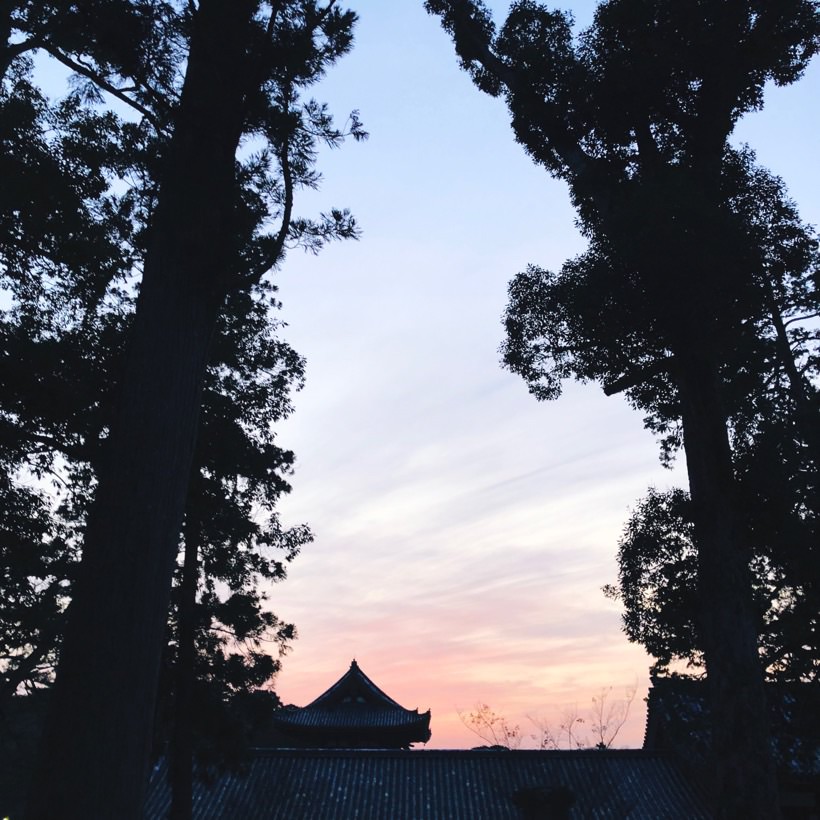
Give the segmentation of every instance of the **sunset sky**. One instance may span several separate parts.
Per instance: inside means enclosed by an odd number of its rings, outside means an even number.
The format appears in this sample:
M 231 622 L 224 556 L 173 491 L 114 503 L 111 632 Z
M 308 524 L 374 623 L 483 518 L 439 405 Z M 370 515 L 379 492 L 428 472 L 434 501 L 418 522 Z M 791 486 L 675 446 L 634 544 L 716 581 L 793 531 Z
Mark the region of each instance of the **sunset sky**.
M 682 463 L 672 473 L 659 465 L 657 444 L 622 398 L 605 398 L 597 385 L 570 384 L 560 401 L 536 403 L 520 378 L 500 369 L 498 352 L 507 281 L 530 262 L 553 268 L 583 249 L 564 186 L 533 165 L 513 139 L 504 104 L 479 93 L 458 66 L 450 40 L 418 0 L 363 0 L 351 4 L 360 15 L 355 48 L 315 91 L 341 119 L 356 107 L 372 138 L 321 155 L 322 189 L 301 200 L 303 214 L 332 206 L 350 206 L 363 230 L 362 240 L 332 247 L 317 257 L 292 255 L 278 278 L 287 338 L 308 360 L 308 384 L 295 400 L 296 412 L 280 429 L 280 442 L 298 455 L 292 494 L 281 507 L 285 523 L 309 522 L 317 537 L 272 592 L 273 609 L 300 630 L 276 686 L 284 701 L 304 705 L 344 674 L 354 656 L 368 676 L 406 707 L 432 708 L 432 747 L 463 747 L 480 743 L 463 728 L 456 713 L 483 701 L 530 733 L 527 715 L 544 719 L 557 729 L 563 712 L 576 703 L 582 715 L 602 687 L 613 687 L 612 697 L 637 684 L 631 717 L 616 745 L 641 745 L 649 659 L 621 633 L 618 606 L 602 597 L 601 586 L 616 579 L 616 543 L 629 509 L 648 488 L 686 484 Z M 820 67 L 818 63 L 797 87 L 771 90 L 766 110 L 741 124 L 738 137 L 753 144 L 762 162 L 785 178 L 807 221 L 820 223 L 820 180 L 815 153 L 820 124 Z M 590 22 L 594 2 L 570 3 L 580 26 Z M 501 21 L 507 3 L 491 3 Z

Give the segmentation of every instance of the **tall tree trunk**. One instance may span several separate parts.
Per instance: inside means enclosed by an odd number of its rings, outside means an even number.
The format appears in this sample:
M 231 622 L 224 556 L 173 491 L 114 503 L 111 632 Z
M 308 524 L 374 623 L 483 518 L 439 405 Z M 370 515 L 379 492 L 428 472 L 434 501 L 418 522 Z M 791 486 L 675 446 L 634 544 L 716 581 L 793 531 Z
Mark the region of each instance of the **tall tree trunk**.
M 255 3 L 250 0 L 201 0 L 194 21 L 186 75 L 151 235 L 127 360 L 120 383 L 121 401 L 99 477 L 99 485 L 87 525 L 82 566 L 70 608 L 52 704 L 27 812 L 28 818 L 140 818 L 148 769 L 158 676 L 173 571 L 190 472 L 209 343 L 223 297 L 230 259 L 236 149 L 241 134 L 248 43 Z
M 192 812 L 193 766 L 193 734 L 195 670 L 196 649 L 195 645 L 196 591 L 197 593 L 199 528 L 186 518 L 184 562 L 179 593 L 177 651 L 172 734 L 169 767 L 169 776 L 172 798 L 170 814 L 170 820 L 190 820 Z
M 677 354 L 679 394 L 681 398 L 685 453 L 694 512 L 699 566 L 700 621 L 710 696 L 716 816 L 728 820 L 775 820 L 780 816 L 768 728 L 768 719 L 762 673 L 757 646 L 757 620 L 752 601 L 748 551 L 744 547 L 737 511 L 731 451 L 721 399 L 717 367 L 711 355 L 689 348 Z

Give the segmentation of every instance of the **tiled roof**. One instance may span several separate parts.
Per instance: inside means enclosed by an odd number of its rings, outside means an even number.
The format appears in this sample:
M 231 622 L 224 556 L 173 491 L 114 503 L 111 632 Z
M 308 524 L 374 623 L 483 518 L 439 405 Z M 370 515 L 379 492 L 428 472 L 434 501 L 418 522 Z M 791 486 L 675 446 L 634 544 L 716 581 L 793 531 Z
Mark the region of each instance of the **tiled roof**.
M 390 711 L 382 709 L 347 707 L 342 706 L 335 709 L 307 709 L 281 710 L 276 713 L 275 720 L 283 726 L 297 726 L 306 728 L 337 729 L 358 728 L 363 727 L 394 728 L 412 726 L 427 718 L 427 713 L 421 715 L 416 711 L 400 710 Z
M 196 782 L 192 820 L 387 820 L 518 820 L 537 817 L 622 818 L 633 820 L 704 820 L 709 816 L 668 757 L 641 751 L 518 751 L 496 750 L 450 751 L 294 750 L 257 750 L 243 774 L 225 774 L 208 785 Z M 161 763 L 152 774 L 145 814 L 146 820 L 165 818 L 170 804 L 166 767 Z M 568 814 L 554 813 L 567 794 L 575 804 Z
M 279 729 L 305 740 L 312 738 L 319 740 L 315 745 L 404 746 L 414 742 L 426 742 L 430 737 L 430 712 L 421 713 L 406 709 L 381 690 L 371 679 L 366 676 L 354 660 L 346 674 L 320 696 L 303 708 L 287 707 L 280 710 L 272 718 Z M 330 742 L 333 736 L 340 742 Z

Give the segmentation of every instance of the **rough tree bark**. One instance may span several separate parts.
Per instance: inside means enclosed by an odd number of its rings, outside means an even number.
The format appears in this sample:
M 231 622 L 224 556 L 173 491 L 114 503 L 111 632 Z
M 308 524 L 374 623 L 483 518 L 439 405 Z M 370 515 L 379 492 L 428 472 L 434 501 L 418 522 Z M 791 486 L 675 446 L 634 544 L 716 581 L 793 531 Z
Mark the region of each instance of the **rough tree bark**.
M 97 494 L 88 520 L 82 567 L 70 609 L 53 700 L 27 813 L 28 818 L 140 818 L 148 767 L 158 675 L 173 571 L 189 478 L 209 343 L 224 294 L 230 257 L 235 154 L 242 128 L 248 42 L 256 3 L 249 0 L 201 0 L 194 21 L 186 74 L 151 234 L 127 361 L 120 384 L 121 402 L 101 469 Z

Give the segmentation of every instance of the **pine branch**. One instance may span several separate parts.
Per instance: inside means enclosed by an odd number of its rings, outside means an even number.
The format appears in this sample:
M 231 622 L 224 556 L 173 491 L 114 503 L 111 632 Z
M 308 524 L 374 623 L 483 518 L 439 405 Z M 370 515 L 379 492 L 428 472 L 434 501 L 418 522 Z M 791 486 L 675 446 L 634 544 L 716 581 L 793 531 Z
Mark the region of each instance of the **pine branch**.
M 91 67 L 69 57 L 58 48 L 47 41 L 43 43 L 43 48 L 52 56 L 67 67 L 90 80 L 102 89 L 135 110 L 151 123 L 159 133 L 163 133 L 163 126 L 153 112 L 126 93 L 127 91 L 136 90 L 132 87 L 122 88 L 115 86 Z

